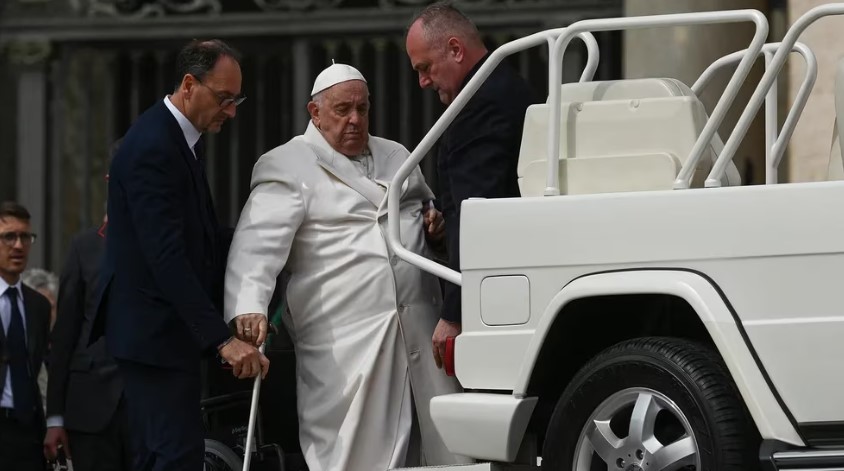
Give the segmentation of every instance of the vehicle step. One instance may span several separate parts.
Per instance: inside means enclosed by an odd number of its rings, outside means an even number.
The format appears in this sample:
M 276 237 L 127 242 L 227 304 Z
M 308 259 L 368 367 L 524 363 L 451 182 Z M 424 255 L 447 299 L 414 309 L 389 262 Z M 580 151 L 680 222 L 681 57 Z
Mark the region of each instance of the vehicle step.
M 816 450 L 785 451 L 774 453 L 773 456 L 774 462 L 778 471 L 844 471 L 844 449 L 830 449 Z

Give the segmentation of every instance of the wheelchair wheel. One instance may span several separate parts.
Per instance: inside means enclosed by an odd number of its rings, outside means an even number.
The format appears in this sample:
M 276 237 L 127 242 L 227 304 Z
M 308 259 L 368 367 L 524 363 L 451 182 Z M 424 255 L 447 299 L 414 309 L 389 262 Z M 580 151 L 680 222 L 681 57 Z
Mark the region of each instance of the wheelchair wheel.
M 218 441 L 210 439 L 205 439 L 205 446 L 204 457 L 205 471 L 241 471 L 243 467 L 243 461 L 233 450 L 224 444 Z

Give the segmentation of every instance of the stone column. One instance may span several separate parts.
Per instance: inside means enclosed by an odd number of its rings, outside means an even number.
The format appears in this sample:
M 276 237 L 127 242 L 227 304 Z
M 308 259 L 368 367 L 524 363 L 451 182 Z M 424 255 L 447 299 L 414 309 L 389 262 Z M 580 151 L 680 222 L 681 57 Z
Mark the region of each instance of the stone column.
M 835 72 L 839 61 L 844 57 L 844 37 L 841 33 L 844 17 L 825 17 L 812 25 L 803 33 L 799 40 L 809 46 L 816 55 L 818 63 L 818 75 L 817 80 L 788 148 L 791 177 L 791 181 L 800 182 L 826 180 L 834 122 L 836 114 L 834 95 Z M 797 57 L 787 63 L 790 79 L 788 98 L 789 105 L 797 93 L 804 75 L 804 67 L 801 60 Z M 812 8 L 830 2 L 821 0 L 788 0 L 788 26 L 792 25 L 795 20 Z
M 748 47 L 755 31 L 751 23 L 737 23 L 681 27 L 650 28 L 624 32 L 624 78 L 657 77 L 676 78 L 691 86 L 705 69 L 719 57 Z M 768 0 L 625 0 L 625 16 L 635 16 L 738 9 L 755 9 L 765 12 Z M 742 175 L 743 183 L 763 183 L 765 155 L 764 146 L 764 111 L 760 110 L 742 145 L 733 159 Z M 764 70 L 761 58 L 751 72 L 747 81 L 719 129 L 719 135 L 725 142 Z M 701 99 L 710 114 L 735 69 L 731 68 L 717 76 L 702 94 Z
M 50 53 L 50 44 L 46 41 L 13 42 L 9 46 L 10 63 L 19 71 L 17 75 L 17 107 L 16 120 L 17 128 L 16 139 L 17 143 L 16 172 L 17 183 L 16 200 L 27 208 L 32 216 L 31 223 L 33 231 L 42 237 L 32 248 L 29 261 L 29 267 L 45 267 L 47 240 L 46 233 L 47 227 L 46 183 L 47 163 L 47 59 Z
M 313 83 L 311 68 L 312 67 L 309 52 L 309 42 L 305 39 L 298 38 L 293 41 L 292 48 L 292 62 L 295 66 L 291 83 L 292 87 L 292 103 L 296 106 L 292 121 L 294 134 L 303 133 L 308 124 L 309 118 L 304 106 L 308 102 Z M 317 67 L 318 71 L 323 69 Z

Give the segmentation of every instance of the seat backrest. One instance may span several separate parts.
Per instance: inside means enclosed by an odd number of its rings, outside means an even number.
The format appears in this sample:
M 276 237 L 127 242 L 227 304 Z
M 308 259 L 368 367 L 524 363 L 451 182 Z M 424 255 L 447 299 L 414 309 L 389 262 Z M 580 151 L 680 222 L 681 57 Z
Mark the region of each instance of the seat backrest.
M 618 100 L 685 96 L 689 96 L 693 93 L 685 84 L 678 80 L 667 78 L 648 78 L 644 79 L 636 79 L 567 83 L 561 85 L 561 91 L 562 101 L 579 102 Z
M 844 180 L 844 159 L 841 158 L 844 153 L 844 59 L 840 59 L 837 65 L 834 88 L 836 117 L 833 128 L 833 134 L 830 151 L 830 156 L 828 168 L 828 180 Z
M 682 82 L 672 79 L 633 79 L 616 81 L 571 83 L 561 85 L 562 116 L 560 126 L 560 194 L 573 194 L 670 189 L 708 118 L 702 104 L 693 92 Z M 547 166 L 546 151 L 550 106 L 546 103 L 530 106 L 526 114 L 518 167 L 519 182 L 522 196 L 538 196 L 544 193 Z M 696 170 L 693 185 L 701 186 L 717 154 L 710 145 Z M 733 166 L 723 184 L 738 184 L 738 173 Z

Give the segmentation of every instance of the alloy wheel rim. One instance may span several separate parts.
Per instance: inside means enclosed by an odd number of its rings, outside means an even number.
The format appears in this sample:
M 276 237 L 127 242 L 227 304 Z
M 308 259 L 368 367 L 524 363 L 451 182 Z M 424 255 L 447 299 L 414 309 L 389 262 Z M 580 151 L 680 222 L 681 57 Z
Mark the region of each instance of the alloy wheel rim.
M 576 471 L 591 471 L 598 468 L 593 466 L 604 462 L 608 471 L 684 471 L 701 469 L 699 450 L 695 436 L 688 419 L 679 407 L 665 395 L 650 388 L 636 387 L 617 392 L 605 400 L 594 410 L 581 431 L 575 451 L 572 469 Z

